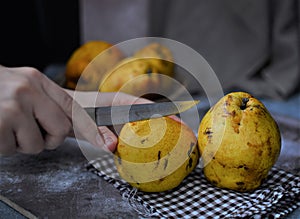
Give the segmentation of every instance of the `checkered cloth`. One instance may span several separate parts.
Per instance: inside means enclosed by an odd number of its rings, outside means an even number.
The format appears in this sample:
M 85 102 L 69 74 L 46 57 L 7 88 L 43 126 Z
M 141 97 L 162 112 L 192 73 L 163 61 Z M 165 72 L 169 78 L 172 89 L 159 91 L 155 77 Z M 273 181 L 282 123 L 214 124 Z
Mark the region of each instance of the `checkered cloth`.
M 272 168 L 266 181 L 256 191 L 249 193 L 240 193 L 229 190 L 217 188 L 211 185 L 205 178 L 200 167 L 198 167 L 187 177 L 183 181 L 180 186 L 170 191 L 157 193 L 147 193 L 139 191 L 120 179 L 111 156 L 105 156 L 92 161 L 87 165 L 87 169 L 101 177 L 113 185 L 135 210 L 143 217 L 176 218 L 272 218 L 281 218 L 294 210 L 300 206 L 300 176 L 295 175 L 274 167 Z

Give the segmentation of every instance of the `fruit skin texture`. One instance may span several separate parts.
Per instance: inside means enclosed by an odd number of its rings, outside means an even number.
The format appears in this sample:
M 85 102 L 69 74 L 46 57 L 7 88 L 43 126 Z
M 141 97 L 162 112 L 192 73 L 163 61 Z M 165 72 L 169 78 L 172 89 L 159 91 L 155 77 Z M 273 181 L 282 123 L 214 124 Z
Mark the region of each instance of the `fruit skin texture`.
M 150 92 L 157 89 L 161 86 L 161 82 L 157 74 L 151 74 L 156 71 L 145 59 L 141 59 L 130 57 L 123 60 L 110 72 L 106 73 L 102 81 L 99 86 L 99 92 L 116 92 L 121 91 L 130 94 L 139 96 L 142 94 Z
M 139 96 L 143 96 L 149 93 L 158 93 L 162 90 L 168 90 L 170 86 L 168 79 L 174 76 L 174 68 L 173 57 L 171 51 L 166 47 L 158 43 L 151 43 L 146 46 L 135 52 L 133 56 L 130 56 L 119 62 L 117 66 L 116 66 L 105 74 L 98 89 L 101 92 L 116 92 L 121 91 L 133 95 Z
M 267 176 L 269 171 L 276 161 L 280 153 L 281 145 L 281 138 L 279 129 L 276 123 L 264 105 L 257 99 L 245 92 L 232 92 L 222 98 L 206 113 L 201 122 L 198 131 L 198 143 L 204 166 L 203 168 L 205 177 L 214 185 L 221 188 L 225 188 L 243 192 L 251 191 L 259 187 Z
M 65 74 L 66 80 L 65 86 L 71 89 L 75 89 L 77 85 L 77 90 L 97 90 L 102 76 L 104 73 L 100 72 L 105 72 L 109 70 L 125 57 L 124 56 L 121 51 L 108 42 L 99 40 L 92 40 L 94 41 L 89 41 L 83 44 L 75 50 L 73 52 L 69 58 L 66 64 Z M 90 68 L 89 71 L 83 74 L 85 69 L 91 62 L 94 58 L 104 51 L 99 60 L 96 61 L 99 63 L 93 64 L 96 66 L 93 66 L 95 69 Z M 79 77 L 82 77 L 80 83 L 78 84 Z
M 192 130 L 186 125 L 181 122 L 168 117 L 159 118 L 136 122 L 127 123 L 122 129 L 119 138 L 119 142 L 116 149 L 114 158 L 115 164 L 120 175 L 127 182 L 141 191 L 148 192 L 160 192 L 172 189 L 178 186 L 186 176 L 194 170 L 198 163 L 199 159 L 199 154 L 196 137 Z
M 158 71 L 155 73 L 159 73 L 167 75 L 171 77 L 173 77 L 174 69 L 173 56 L 171 50 L 165 46 L 159 43 L 155 42 L 151 43 L 144 47 L 134 53 L 134 57 L 137 58 L 146 58 L 147 62 L 155 69 Z

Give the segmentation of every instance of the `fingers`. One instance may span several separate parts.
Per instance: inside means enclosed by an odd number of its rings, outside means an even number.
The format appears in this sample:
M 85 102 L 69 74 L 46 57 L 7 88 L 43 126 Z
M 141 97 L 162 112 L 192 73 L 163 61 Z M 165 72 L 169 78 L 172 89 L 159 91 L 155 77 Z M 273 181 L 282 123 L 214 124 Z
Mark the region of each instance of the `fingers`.
M 112 151 L 115 149 L 117 143 L 117 139 L 115 135 L 106 127 L 99 127 L 98 129 L 95 123 L 85 111 L 82 107 L 82 105 L 92 105 L 96 99 L 99 94 L 98 92 L 74 92 L 67 90 L 58 90 L 56 84 L 45 81 L 43 83 L 43 88 L 48 95 L 60 106 L 72 121 L 74 132 L 76 137 L 82 139 L 89 141 L 92 144 L 99 147 Z M 80 99 L 81 105 L 76 101 Z M 75 98 L 77 94 L 79 94 L 79 98 Z
M 71 123 L 69 119 L 65 113 L 61 108 L 45 91 L 42 85 L 45 83 L 51 83 L 51 81 L 45 76 L 35 69 L 29 68 L 19 68 L 23 70 L 20 74 L 25 77 L 30 85 L 23 88 L 22 100 L 26 101 L 25 102 L 25 106 L 32 108 L 31 116 L 33 116 L 32 120 L 36 120 L 35 121 L 35 128 L 39 130 L 43 132 L 44 148 L 49 149 L 54 149 L 62 143 L 69 132 L 71 128 Z M 63 90 L 58 86 L 56 86 L 54 92 L 59 92 L 59 90 Z M 28 125 L 31 120 L 27 119 Z M 31 86 L 30 90 L 27 88 Z
M 10 68 L 0 67 L 0 88 L 6 92 L 0 92 L 0 154 L 8 154 L 17 151 L 24 153 L 38 153 L 45 148 L 48 149 L 53 149 L 63 142 L 66 136 L 73 132 L 77 138 L 79 136 L 83 139 L 88 141 L 95 146 L 104 147 L 112 151 L 116 148 L 117 138 L 107 127 L 98 127 L 81 106 L 94 106 L 134 104 L 152 102 L 143 98 L 139 98 L 128 94 L 120 93 L 76 92 L 76 95 L 70 91 L 64 90 L 37 70 L 33 68 L 26 67 L 20 68 Z M 74 100 L 71 95 L 75 96 L 75 100 Z M 41 133 L 42 129 L 46 133 Z
M 110 151 L 114 151 L 116 147 L 118 141 L 116 136 L 106 127 L 104 126 L 100 126 L 102 127 L 98 127 L 98 129 L 101 134 L 102 138 L 104 141 L 104 147 L 106 148 Z
M 87 114 L 82 108 L 83 107 L 107 106 L 112 105 L 126 105 L 143 103 L 147 103 L 152 102 L 146 99 L 119 92 L 117 93 L 112 92 L 112 93 L 86 92 L 65 90 L 68 94 L 74 98 L 73 113 L 73 125 L 75 129 L 75 134 L 77 138 L 82 138 L 86 139 L 91 143 L 95 145 L 103 147 L 111 151 L 114 151 L 116 147 L 118 141 L 116 136 L 109 128 L 105 127 L 96 127 L 95 123 L 90 118 Z M 96 139 L 96 143 L 92 143 L 94 139 Z M 87 122 L 88 120 L 92 123 Z
M 25 116 L 21 116 L 23 117 L 17 119 L 18 121 L 18 125 L 15 125 L 15 134 L 17 146 L 16 151 L 27 154 L 37 154 L 44 150 L 44 142 L 43 137 L 39 128 L 32 115 L 28 114 L 27 115 L 25 119 Z
M 6 155 L 11 154 L 17 151 L 24 153 L 33 154 L 39 153 L 43 148 L 44 142 L 42 136 L 35 120 L 32 114 L 28 113 L 28 109 L 23 108 L 19 105 L 11 101 L 4 104 L 6 105 L 1 105 L 1 113 L 0 123 L 2 124 L 0 128 L 0 136 L 1 142 L 0 149 L 0 153 Z
M 92 119 L 88 115 L 84 110 L 68 93 L 53 82 L 46 80 L 42 80 L 43 89 L 56 103 L 64 112 L 67 116 L 71 122 L 72 126 L 74 130 L 75 136 L 88 141 L 92 144 L 96 146 L 102 147 L 104 146 L 104 142 L 101 137 L 98 130 L 96 125 Z
M 45 133 L 44 137 L 45 147 L 47 149 L 54 149 L 63 142 L 66 136 L 70 133 L 72 129 L 72 125 L 70 120 L 60 106 L 53 101 L 47 96 L 41 93 L 41 97 L 34 100 L 34 115 L 39 124 Z
M 30 69 L 23 68 L 22 76 L 23 75 L 28 78 L 31 84 L 35 85 L 36 92 L 34 92 L 30 95 L 31 99 L 26 101 L 30 102 L 31 100 L 33 107 L 33 112 L 34 116 L 38 123 L 40 127 L 44 132 L 44 147 L 47 149 L 54 149 L 61 144 L 69 133 L 72 128 L 71 121 L 71 113 L 72 109 L 69 107 L 64 108 L 63 103 L 67 106 L 71 105 L 72 99 L 57 85 L 52 81 L 42 74 L 34 69 Z
M 0 154 L 9 154 L 18 151 L 24 153 L 36 154 L 40 152 L 44 149 L 52 149 L 57 147 L 64 139 L 70 131 L 71 127 L 71 123 L 69 118 L 57 103 L 43 90 L 42 83 L 48 83 L 49 79 L 44 76 L 36 69 L 27 67 L 17 68 L 10 68 L 0 67 L 0 86 L 1 90 L 0 95 Z M 45 135 L 41 134 L 41 129 L 45 131 Z M 56 90 L 62 90 L 57 85 Z
M 84 139 L 88 141 L 95 146 L 103 149 L 109 151 L 114 151 L 117 144 L 117 137 L 106 127 L 105 126 L 97 127 L 95 123 L 83 109 L 76 103 L 73 107 L 73 124 L 75 135 L 75 137 L 80 139 Z
M 102 106 L 115 104 L 116 105 L 147 103 L 152 102 L 148 100 L 143 98 L 139 98 L 128 94 L 122 93 L 108 93 L 72 91 L 66 89 L 62 92 L 56 92 L 55 85 L 47 83 L 43 83 L 44 90 L 48 93 L 49 96 L 53 97 L 57 104 L 60 105 L 67 115 L 72 119 L 72 123 L 74 131 L 76 138 L 84 139 L 88 141 L 95 146 L 102 147 L 111 151 L 114 151 L 117 143 L 117 137 L 106 127 L 97 127 L 95 123 L 88 115 L 82 107 Z
M 102 136 L 100 134 L 95 123 L 90 117 L 84 110 L 84 109 L 80 107 L 78 103 L 74 102 L 73 109 L 73 127 L 76 138 L 78 138 L 83 139 L 88 141 L 95 146 L 102 147 L 104 147 L 104 140 Z
M 63 89 L 52 81 L 47 78 L 46 76 L 42 75 L 41 78 L 41 85 L 43 90 L 48 96 L 50 98 L 57 104 L 66 115 L 67 117 L 71 119 L 72 117 L 72 112 L 73 98 Z

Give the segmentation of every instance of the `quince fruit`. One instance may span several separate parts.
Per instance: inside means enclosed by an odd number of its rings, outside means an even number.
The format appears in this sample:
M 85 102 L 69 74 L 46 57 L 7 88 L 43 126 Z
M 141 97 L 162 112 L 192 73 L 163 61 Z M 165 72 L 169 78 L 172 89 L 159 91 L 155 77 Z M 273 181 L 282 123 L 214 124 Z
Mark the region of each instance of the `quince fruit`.
M 149 93 L 154 93 L 159 90 L 165 88 L 167 89 L 168 81 L 163 77 L 159 74 L 155 73 L 157 72 L 156 67 L 152 65 L 147 59 L 142 58 L 128 57 L 123 60 L 111 71 L 106 74 L 103 79 L 99 86 L 99 92 L 116 92 L 120 91 L 126 93 L 137 96 L 144 96 Z
M 276 122 L 263 104 L 263 103 L 248 93 L 244 92 L 233 92 L 226 95 L 222 98 L 206 113 L 201 122 L 198 131 L 198 144 L 202 158 L 204 174 L 208 181 L 218 187 L 230 189 L 242 192 L 250 191 L 259 187 L 267 176 L 269 171 L 276 161 L 280 153 L 281 147 L 281 137 L 279 129 Z
M 192 130 L 185 124 L 170 117 L 162 117 L 153 119 L 129 123 L 125 124 L 121 130 L 119 137 L 119 142 L 116 149 L 114 159 L 117 170 L 122 178 L 134 187 L 145 192 L 160 192 L 172 189 L 178 186 L 182 181 L 186 177 L 191 173 L 198 164 L 199 154 L 196 137 Z
M 158 73 L 167 75 L 171 77 L 175 76 L 174 75 L 174 69 L 173 56 L 171 50 L 165 46 L 159 43 L 155 42 L 150 44 L 135 52 L 134 57 L 137 58 L 143 58 L 157 71 L 154 73 Z
M 89 41 L 83 44 L 74 51 L 71 55 L 67 62 L 65 72 L 65 79 L 66 77 L 65 87 L 70 89 L 87 90 L 97 90 L 100 82 L 104 74 L 119 62 L 124 56 L 120 50 L 109 43 L 105 41 L 97 40 Z M 102 53 L 100 57 L 94 61 L 93 65 L 89 66 L 88 70 L 84 72 L 87 66 L 93 61 L 95 57 L 99 55 L 101 53 Z
M 114 68 L 106 73 L 102 81 L 99 86 L 99 92 L 116 92 L 121 91 L 133 95 L 146 97 L 151 99 L 158 95 L 146 95 L 149 94 L 157 94 L 163 91 L 166 92 L 171 88 L 171 82 L 169 77 L 173 77 L 174 69 L 173 57 L 171 51 L 166 47 L 158 43 L 152 43 L 136 51 L 133 56 L 130 56 L 123 60 Z

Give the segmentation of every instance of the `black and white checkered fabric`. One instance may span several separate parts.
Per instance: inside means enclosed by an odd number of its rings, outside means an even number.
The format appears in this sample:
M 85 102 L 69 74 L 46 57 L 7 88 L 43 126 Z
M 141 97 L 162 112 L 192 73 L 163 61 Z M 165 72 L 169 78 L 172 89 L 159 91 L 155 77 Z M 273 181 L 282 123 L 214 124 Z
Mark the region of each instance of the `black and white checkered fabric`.
M 182 182 L 180 186 L 170 191 L 157 193 L 147 193 L 139 191 L 120 179 L 114 165 L 114 162 L 111 156 L 104 156 L 96 160 L 91 161 L 87 166 L 87 169 L 103 178 L 114 186 L 120 193 L 141 216 L 146 217 L 173 218 L 269 218 L 281 218 L 294 210 L 300 206 L 300 177 L 277 168 L 273 167 L 269 173 L 267 180 L 263 184 L 263 185 L 253 192 L 245 193 L 241 193 L 215 187 L 210 184 L 205 178 L 200 167 L 198 167 Z

